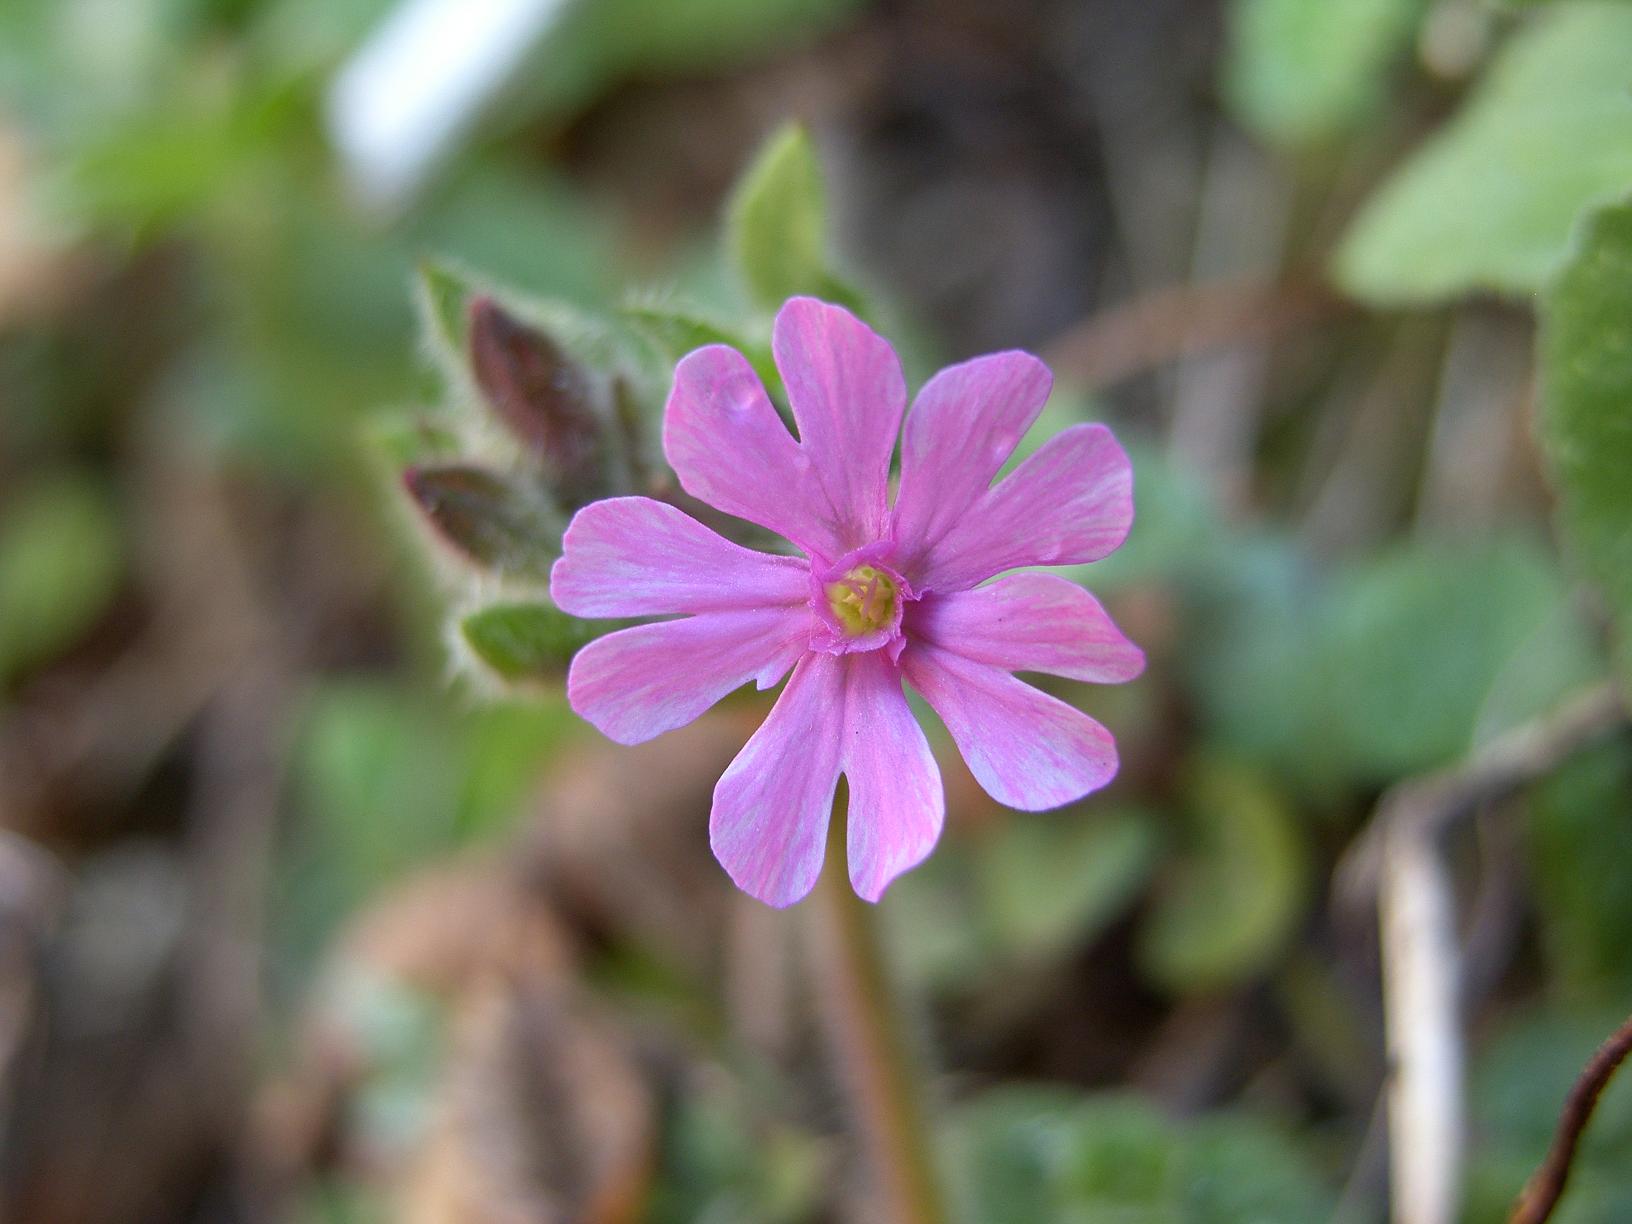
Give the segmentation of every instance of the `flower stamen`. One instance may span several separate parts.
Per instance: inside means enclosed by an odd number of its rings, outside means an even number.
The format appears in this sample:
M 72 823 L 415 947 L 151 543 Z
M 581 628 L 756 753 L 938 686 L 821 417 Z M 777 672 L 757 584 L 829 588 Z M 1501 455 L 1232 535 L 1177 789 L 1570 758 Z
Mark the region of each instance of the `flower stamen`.
M 824 591 L 834 618 L 849 636 L 861 637 L 891 626 L 899 615 L 900 589 L 892 577 L 873 565 L 863 564 L 851 569 L 837 580 L 826 584 Z

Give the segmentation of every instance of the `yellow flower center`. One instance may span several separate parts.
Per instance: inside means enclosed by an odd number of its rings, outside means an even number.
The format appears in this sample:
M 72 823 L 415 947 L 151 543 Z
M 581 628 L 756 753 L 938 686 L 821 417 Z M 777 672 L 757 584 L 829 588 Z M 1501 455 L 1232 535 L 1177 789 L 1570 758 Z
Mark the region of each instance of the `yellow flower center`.
M 859 637 L 890 626 L 897 615 L 900 593 L 896 582 L 891 575 L 871 565 L 863 564 L 851 569 L 839 580 L 826 584 L 824 589 L 832 612 L 837 622 L 849 636 Z

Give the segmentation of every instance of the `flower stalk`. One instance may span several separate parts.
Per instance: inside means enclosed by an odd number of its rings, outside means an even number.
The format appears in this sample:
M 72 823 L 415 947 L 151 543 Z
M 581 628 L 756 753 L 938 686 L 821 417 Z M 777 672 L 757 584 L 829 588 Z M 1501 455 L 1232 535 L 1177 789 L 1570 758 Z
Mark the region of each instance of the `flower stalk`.
M 819 1006 L 833 1061 L 854 1112 L 859 1141 L 870 1159 L 872 1178 L 885 1208 L 879 1218 L 895 1224 L 946 1224 L 950 1221 L 928 1108 L 921 1053 L 912 1038 L 877 919 L 877 906 L 858 897 L 848 881 L 846 866 L 846 796 L 841 788 L 829 826 L 827 854 L 814 899 L 814 949 L 818 971 Z

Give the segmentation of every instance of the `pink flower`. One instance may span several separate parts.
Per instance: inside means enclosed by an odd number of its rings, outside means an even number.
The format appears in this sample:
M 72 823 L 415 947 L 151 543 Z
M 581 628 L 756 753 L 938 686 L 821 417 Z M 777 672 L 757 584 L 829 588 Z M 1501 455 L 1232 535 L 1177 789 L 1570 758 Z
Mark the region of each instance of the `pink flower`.
M 712 850 L 739 887 L 775 907 L 803 898 L 818 878 L 838 776 L 849 779 L 848 866 L 855 891 L 875 902 L 894 878 L 926 858 L 942 828 L 945 801 L 937 765 L 902 692 L 904 679 L 941 717 L 976 779 L 996 801 L 1033 811 L 1069 803 L 1106 784 L 1118 769 L 1114 738 L 1085 713 L 1015 678 L 1013 671 L 1036 671 L 1105 684 L 1133 679 L 1145 661 L 1091 594 L 1064 578 L 1028 572 L 983 582 L 1017 567 L 1096 561 L 1123 542 L 1132 520 L 1132 474 L 1126 455 L 1104 425 L 1077 425 L 1063 431 L 994 486 L 993 479 L 1046 403 L 1052 376 L 1039 359 L 1017 350 L 981 357 L 940 371 L 919 392 L 903 431 L 899 489 L 891 506 L 888 476 L 907 397 L 900 364 L 889 344 L 844 309 L 806 297 L 786 302 L 774 322 L 773 351 L 799 431 L 795 441 L 743 355 L 721 344 L 701 348 L 680 361 L 664 418 L 664 451 L 685 490 L 715 508 L 785 536 L 804 557 L 763 554 L 729 542 L 673 506 L 637 496 L 588 504 L 572 520 L 550 580 L 553 599 L 566 612 L 585 617 L 675 616 L 599 637 L 574 657 L 567 687 L 572 708 L 615 741 L 634 745 L 686 724 L 750 679 L 763 691 L 793 673 L 768 717 L 716 784 L 710 823 Z

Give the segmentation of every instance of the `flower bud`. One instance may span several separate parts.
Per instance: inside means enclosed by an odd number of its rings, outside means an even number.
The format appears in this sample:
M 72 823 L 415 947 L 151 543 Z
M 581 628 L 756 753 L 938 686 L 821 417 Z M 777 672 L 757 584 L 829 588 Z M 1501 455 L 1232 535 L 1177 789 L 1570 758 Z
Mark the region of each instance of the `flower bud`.
M 523 446 L 540 461 L 545 484 L 565 508 L 570 509 L 607 493 L 607 428 L 597 407 L 591 379 L 548 335 L 515 319 L 489 297 L 479 296 L 471 302 L 469 336 L 471 364 L 477 385 L 497 417 Z

